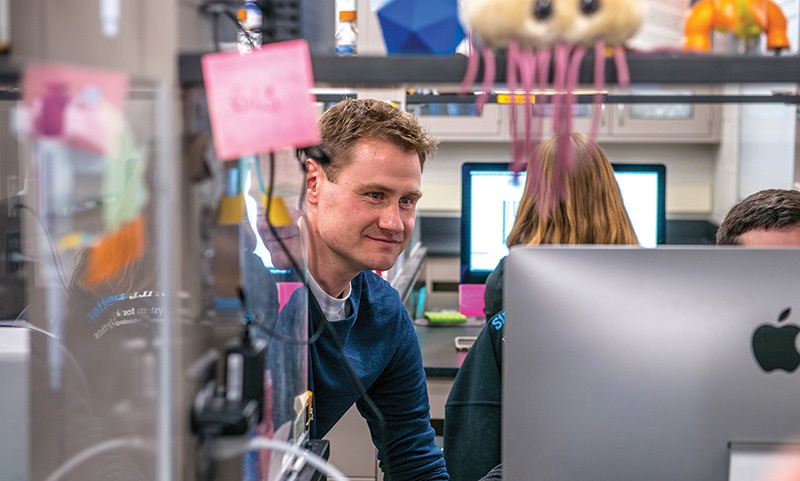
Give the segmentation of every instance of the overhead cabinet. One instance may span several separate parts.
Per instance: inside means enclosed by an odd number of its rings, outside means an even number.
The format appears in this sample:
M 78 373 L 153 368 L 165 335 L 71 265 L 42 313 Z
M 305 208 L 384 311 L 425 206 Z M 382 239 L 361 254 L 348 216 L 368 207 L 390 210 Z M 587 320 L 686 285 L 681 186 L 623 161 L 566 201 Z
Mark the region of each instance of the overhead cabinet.
M 593 112 L 598 109 L 598 139 L 607 142 L 654 142 L 713 143 L 719 141 L 719 127 L 720 105 L 691 102 L 691 96 L 708 94 L 708 88 L 683 89 L 665 88 L 664 89 L 632 90 L 616 102 L 613 95 L 608 96 L 610 102 L 597 105 L 584 101 L 571 106 L 572 130 L 587 133 L 591 132 Z M 510 105 L 496 103 L 497 95 L 478 112 L 474 102 L 469 103 L 451 96 L 416 96 L 409 96 L 406 109 L 415 114 L 430 133 L 442 141 L 469 142 L 506 142 L 512 140 Z M 545 137 L 553 133 L 552 103 L 539 105 L 540 113 L 531 120 L 534 131 Z M 525 105 L 517 105 L 517 130 L 521 132 L 525 122 Z M 654 99 L 653 103 L 646 102 L 650 96 Z M 687 98 L 686 102 L 680 102 L 682 96 Z M 420 97 L 430 98 L 420 102 Z
M 620 102 L 607 104 L 607 128 L 603 130 L 609 141 L 620 142 L 630 141 L 643 142 L 719 142 L 721 104 L 693 103 L 691 97 L 710 93 L 707 88 L 680 89 L 670 89 L 632 89 L 632 93 L 642 101 L 626 103 Z M 648 97 L 661 98 L 666 95 L 676 97 L 674 102 L 647 103 Z M 682 95 L 688 100 L 682 103 L 679 99 Z

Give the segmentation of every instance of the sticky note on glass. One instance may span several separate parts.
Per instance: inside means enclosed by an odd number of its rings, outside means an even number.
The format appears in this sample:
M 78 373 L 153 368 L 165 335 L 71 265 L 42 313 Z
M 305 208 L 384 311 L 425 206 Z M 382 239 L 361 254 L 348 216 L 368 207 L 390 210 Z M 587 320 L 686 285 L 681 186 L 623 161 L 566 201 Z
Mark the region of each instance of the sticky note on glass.
M 268 211 L 268 219 L 270 224 L 277 227 L 293 225 L 293 220 L 283 197 L 279 196 L 272 196 L 271 198 L 266 194 L 262 194 L 262 204 L 265 210 Z
M 28 125 L 19 126 L 22 133 L 31 137 L 53 139 L 71 147 L 107 156 L 115 156 L 118 152 L 123 123 L 123 115 L 129 88 L 129 78 L 122 73 L 75 66 L 54 64 L 31 64 L 25 70 L 23 76 L 23 102 L 27 115 Z
M 484 316 L 484 310 L 485 302 L 484 295 L 486 286 L 483 284 L 459 284 L 459 311 L 466 316 Z
M 280 149 L 306 147 L 319 143 L 320 138 L 316 122 L 316 113 L 313 103 L 313 75 L 307 42 L 301 39 L 269 44 L 246 55 L 233 52 L 206 54 L 201 60 L 210 120 L 217 157 L 223 160 L 231 160 L 244 156 L 275 151 Z
M 287 304 L 295 290 L 303 286 L 303 282 L 278 282 L 277 285 L 278 289 L 279 311 Z
M 218 217 L 217 221 L 219 225 L 235 225 L 241 222 L 245 213 L 245 205 L 244 198 L 241 194 L 234 196 L 227 196 L 220 199 Z

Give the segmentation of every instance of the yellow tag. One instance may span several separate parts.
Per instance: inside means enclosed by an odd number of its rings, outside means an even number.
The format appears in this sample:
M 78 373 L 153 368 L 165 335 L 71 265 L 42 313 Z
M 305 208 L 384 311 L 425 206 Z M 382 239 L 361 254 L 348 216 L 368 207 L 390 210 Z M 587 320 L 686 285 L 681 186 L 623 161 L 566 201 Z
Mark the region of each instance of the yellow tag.
M 231 196 L 223 197 L 220 201 L 218 220 L 218 225 L 235 225 L 240 223 L 244 217 L 245 207 L 244 199 L 242 195 L 235 196 Z
M 510 104 L 512 96 L 511 94 L 497 94 L 496 98 L 498 104 Z M 514 94 L 514 104 L 524 104 L 526 95 L 522 94 Z M 535 103 L 535 95 L 528 95 L 529 103 Z
M 293 220 L 282 196 L 273 196 L 271 204 L 271 209 L 268 215 L 269 223 L 276 227 L 293 225 Z M 262 203 L 266 211 L 268 204 L 268 197 L 266 194 L 262 194 Z

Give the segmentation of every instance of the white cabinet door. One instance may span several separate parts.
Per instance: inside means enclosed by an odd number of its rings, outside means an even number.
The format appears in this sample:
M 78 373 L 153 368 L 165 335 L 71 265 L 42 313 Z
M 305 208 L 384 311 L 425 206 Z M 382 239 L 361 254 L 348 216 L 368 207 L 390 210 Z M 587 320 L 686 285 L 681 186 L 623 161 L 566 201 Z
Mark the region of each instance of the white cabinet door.
M 591 103 L 576 103 L 571 106 L 571 130 L 590 135 L 594 114 L 598 115 L 597 140 L 608 142 L 646 142 L 711 143 L 718 142 L 720 138 L 720 105 L 696 103 L 688 100 L 693 95 L 709 94 L 709 89 L 636 88 L 617 96 L 627 98 L 634 97 L 636 102 L 608 103 L 595 106 Z M 471 142 L 507 142 L 512 140 L 510 107 L 508 103 L 489 103 L 484 106 L 482 113 L 478 114 L 473 103 L 444 103 L 431 102 L 407 104 L 407 109 L 413 112 L 434 137 L 442 141 Z M 550 97 L 533 116 L 532 131 L 535 137 L 546 137 L 554 132 L 552 114 L 554 106 Z M 523 105 L 517 105 L 517 135 L 524 135 L 526 113 Z M 651 103 L 647 101 L 648 96 L 653 97 L 663 103 Z M 680 102 L 680 96 L 687 96 L 687 103 Z
M 442 141 L 480 142 L 502 140 L 503 117 L 506 109 L 496 104 L 486 104 L 479 115 L 473 103 L 433 103 L 407 104 L 407 110 L 414 113 L 422 125 L 426 127 L 432 136 Z
M 609 122 L 609 141 L 662 142 L 719 142 L 719 104 L 683 103 L 672 101 L 668 103 L 648 103 L 644 102 L 608 104 Z M 636 89 L 632 95 L 683 96 L 690 97 L 697 94 L 706 93 L 696 90 L 676 90 L 658 89 L 640 90 Z

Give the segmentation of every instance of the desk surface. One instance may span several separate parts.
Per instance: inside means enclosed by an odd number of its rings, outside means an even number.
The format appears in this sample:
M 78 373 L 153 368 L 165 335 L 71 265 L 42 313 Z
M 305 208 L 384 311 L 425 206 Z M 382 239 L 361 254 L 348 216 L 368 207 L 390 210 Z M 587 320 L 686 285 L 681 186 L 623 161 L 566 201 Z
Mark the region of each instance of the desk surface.
M 454 341 L 456 336 L 478 336 L 483 326 L 450 326 L 424 326 L 414 325 L 421 347 L 424 367 L 427 376 L 434 377 L 454 378 L 468 351 L 456 351 Z

